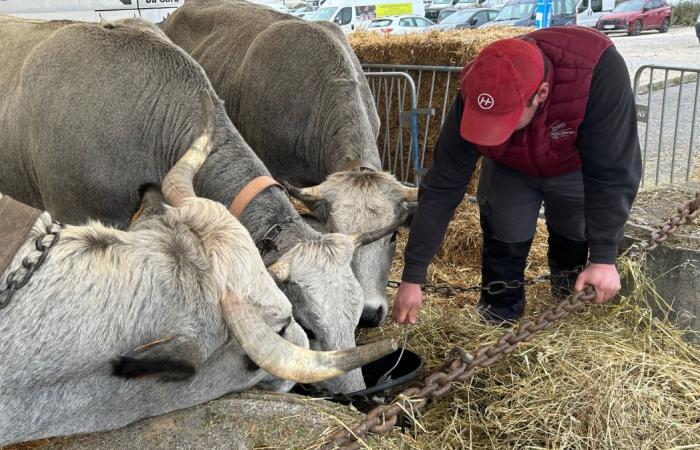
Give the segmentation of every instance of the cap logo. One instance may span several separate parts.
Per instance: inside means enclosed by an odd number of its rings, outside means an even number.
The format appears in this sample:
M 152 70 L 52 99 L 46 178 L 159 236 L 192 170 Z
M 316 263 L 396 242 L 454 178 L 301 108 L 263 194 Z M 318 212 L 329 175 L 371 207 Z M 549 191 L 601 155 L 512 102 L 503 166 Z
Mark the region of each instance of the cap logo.
M 494 105 L 494 100 L 491 95 L 490 95 L 486 93 L 481 93 L 477 98 L 477 103 L 481 109 L 487 110 L 491 109 Z

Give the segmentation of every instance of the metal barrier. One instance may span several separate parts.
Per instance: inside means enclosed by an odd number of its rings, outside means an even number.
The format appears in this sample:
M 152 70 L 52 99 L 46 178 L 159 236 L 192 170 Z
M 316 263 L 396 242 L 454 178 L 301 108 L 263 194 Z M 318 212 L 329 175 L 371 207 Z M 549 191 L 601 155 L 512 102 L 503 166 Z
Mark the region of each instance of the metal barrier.
M 697 151 L 697 130 L 700 102 L 700 68 L 689 68 L 652 65 L 644 65 L 637 70 L 633 85 L 643 162 L 642 186 L 665 184 L 680 180 L 689 181 L 693 169 L 693 161 Z
M 383 123 L 380 136 L 380 147 L 382 165 L 402 181 L 408 183 L 409 178 L 412 173 L 416 187 L 420 182 L 421 166 L 418 150 L 418 134 L 416 88 L 413 80 L 408 74 L 401 72 L 366 72 L 377 110 Z M 408 152 L 404 144 L 404 129 L 409 129 Z M 407 92 L 409 97 L 408 104 L 410 109 L 405 109 Z M 392 146 L 392 130 L 395 130 L 395 138 Z M 392 110 L 397 111 L 399 115 L 392 115 Z M 397 123 L 393 122 L 393 118 L 398 118 Z
M 454 96 L 458 93 L 460 67 L 371 64 L 364 64 L 363 68 L 368 76 L 368 80 L 382 123 L 379 145 L 384 167 L 408 184 L 409 180 L 418 185 L 425 167 L 430 161 L 430 153 L 426 150 L 433 148 L 448 109 Z
M 429 165 L 432 151 L 451 102 L 458 91 L 461 67 L 373 64 L 364 64 L 363 69 L 370 72 L 368 79 L 383 124 L 379 144 L 384 166 L 402 181 L 418 184 L 425 168 Z M 690 68 L 644 65 L 637 70 L 633 84 L 643 161 L 642 186 L 655 185 L 690 179 L 698 148 L 700 117 L 700 68 Z M 696 169 L 700 176 L 700 167 Z

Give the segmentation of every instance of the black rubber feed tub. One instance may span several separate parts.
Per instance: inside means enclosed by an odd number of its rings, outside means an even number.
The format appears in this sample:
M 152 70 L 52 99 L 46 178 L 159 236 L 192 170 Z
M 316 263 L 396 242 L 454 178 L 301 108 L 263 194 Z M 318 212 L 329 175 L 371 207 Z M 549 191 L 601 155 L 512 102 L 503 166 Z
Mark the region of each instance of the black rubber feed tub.
M 418 372 L 424 365 L 422 358 L 412 351 L 405 349 L 402 356 L 400 347 L 397 350 L 361 368 L 366 387 L 362 390 L 340 395 L 329 395 L 325 392 L 316 391 L 312 385 L 297 384 L 291 392 L 304 395 L 328 397 L 329 400 L 345 404 L 352 403 L 360 410 L 370 409 L 375 405 L 365 404 L 368 395 L 384 391 L 412 380 L 416 377 Z M 396 365 L 383 382 L 379 379 Z M 400 354 L 401 358 L 397 365 Z
M 361 368 L 364 380 L 367 388 L 363 390 L 350 393 L 347 395 L 364 395 L 382 391 L 397 385 L 408 382 L 416 377 L 417 373 L 424 365 L 422 358 L 412 351 L 405 349 L 398 364 L 383 383 L 379 383 L 381 378 L 396 364 L 402 349 L 398 348 L 396 351 L 366 365 Z

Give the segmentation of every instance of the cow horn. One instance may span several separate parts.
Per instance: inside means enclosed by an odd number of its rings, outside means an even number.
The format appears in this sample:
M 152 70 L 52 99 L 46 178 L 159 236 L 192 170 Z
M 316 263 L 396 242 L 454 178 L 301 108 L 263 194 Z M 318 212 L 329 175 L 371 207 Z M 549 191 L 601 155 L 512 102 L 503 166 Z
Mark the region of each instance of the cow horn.
M 407 221 L 409 213 L 408 209 L 403 209 L 401 214 L 396 221 L 388 226 L 383 228 L 362 233 L 353 234 L 351 237 L 355 243 L 356 248 L 369 244 L 391 234 Z
M 286 340 L 272 330 L 256 312 L 253 307 L 231 291 L 227 291 L 221 302 L 222 312 L 232 332 L 249 358 L 261 368 L 280 378 L 300 383 L 314 383 L 338 377 L 354 369 L 376 360 L 396 350 L 397 346 L 393 338 L 350 349 L 333 351 L 314 351 L 300 347 Z
M 404 190 L 404 195 L 403 200 L 409 202 L 414 202 L 418 201 L 418 188 L 412 188 L 406 187 Z
M 282 181 L 282 183 L 291 196 L 303 202 L 307 203 L 311 203 L 319 201 L 323 199 L 319 186 L 315 186 L 304 188 L 298 188 L 290 184 L 286 181 Z
M 283 282 L 289 278 L 290 270 L 290 266 L 288 262 L 280 259 L 268 267 L 267 266 L 267 270 L 274 279 L 279 282 Z
M 167 201 L 174 206 L 180 206 L 185 199 L 196 197 L 194 192 L 193 183 L 194 176 L 204 162 L 211 150 L 216 116 L 212 97 L 208 91 L 202 91 L 199 98 L 202 111 L 203 122 L 199 134 L 190 147 L 167 174 L 162 184 L 162 191 Z

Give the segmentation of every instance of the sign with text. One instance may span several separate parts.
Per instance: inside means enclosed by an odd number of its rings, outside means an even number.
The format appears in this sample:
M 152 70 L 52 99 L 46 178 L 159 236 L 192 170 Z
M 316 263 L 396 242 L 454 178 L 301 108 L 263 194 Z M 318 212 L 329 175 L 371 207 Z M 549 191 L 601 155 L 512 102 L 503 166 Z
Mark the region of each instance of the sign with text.
M 382 17 L 396 15 L 413 14 L 413 3 L 397 3 L 395 4 L 376 4 L 376 17 Z

